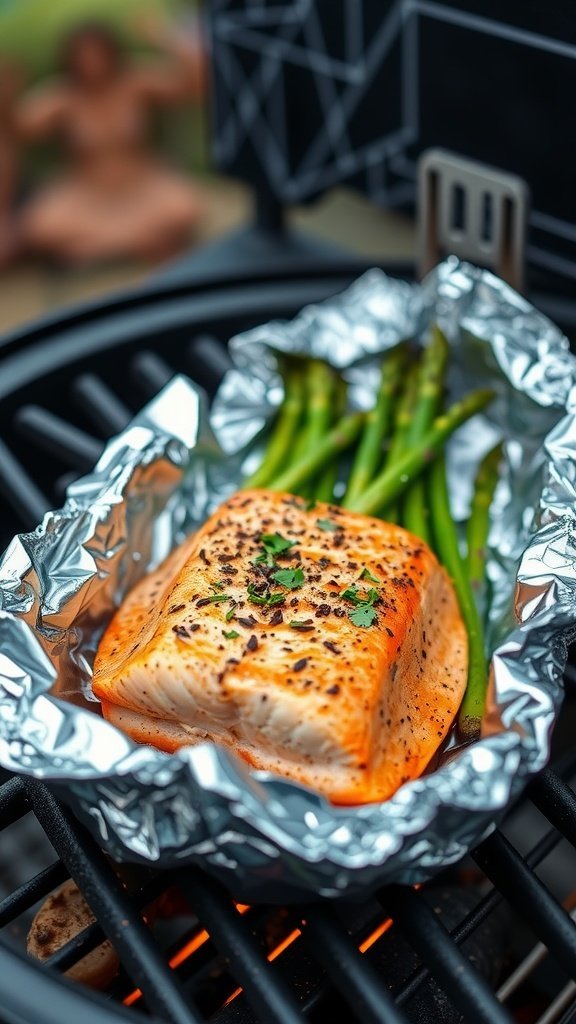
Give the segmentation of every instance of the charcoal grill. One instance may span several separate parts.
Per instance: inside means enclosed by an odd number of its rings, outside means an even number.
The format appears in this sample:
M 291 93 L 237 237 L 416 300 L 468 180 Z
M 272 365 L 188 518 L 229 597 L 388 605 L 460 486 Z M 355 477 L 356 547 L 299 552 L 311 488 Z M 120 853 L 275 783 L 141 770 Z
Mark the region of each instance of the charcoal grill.
M 567 711 L 557 733 L 557 762 L 539 776 L 499 829 L 479 846 L 468 860 L 422 889 L 387 887 L 363 903 L 343 906 L 238 907 L 218 882 L 196 868 L 170 872 L 140 871 L 128 891 L 112 865 L 73 816 L 43 785 L 6 777 L 0 788 L 0 1016 L 9 1024 L 117 1024 L 146 1019 L 167 1024 L 323 1021 L 338 1013 L 340 1019 L 396 1024 L 401 1021 L 500 1022 L 521 1019 L 548 1024 L 576 1020 L 576 927 L 570 915 L 576 860 L 576 797 L 569 783 L 576 777 L 576 750 L 570 750 L 573 670 L 569 668 Z M 3 440 L 0 452 L 0 517 L 3 542 L 16 530 L 32 528 L 46 509 L 61 500 L 67 482 L 94 463 L 104 443 L 177 371 L 184 372 L 212 393 L 229 363 L 225 341 L 238 331 L 277 316 L 291 316 L 305 303 L 336 293 L 364 268 L 355 261 L 317 264 L 299 275 L 292 269 L 256 274 L 249 280 L 195 281 L 181 269 L 145 289 L 51 319 L 7 337 L 0 352 L 0 408 Z M 97 921 L 41 966 L 25 956 L 25 935 L 33 914 L 46 895 L 71 876 L 94 912 Z M 120 972 L 107 993 L 97 994 L 64 978 L 64 972 L 108 936 L 122 960 Z M 151 928 L 144 922 L 144 908 L 174 886 L 186 902 L 184 912 Z

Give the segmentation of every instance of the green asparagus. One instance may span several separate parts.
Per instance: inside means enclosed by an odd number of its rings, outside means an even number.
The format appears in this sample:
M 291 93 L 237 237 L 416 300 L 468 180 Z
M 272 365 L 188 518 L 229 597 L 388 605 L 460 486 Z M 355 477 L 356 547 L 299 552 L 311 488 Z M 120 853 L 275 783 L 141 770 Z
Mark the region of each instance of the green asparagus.
M 451 514 L 443 454 L 436 461 L 429 472 L 429 495 L 432 523 L 436 547 L 441 561 L 452 579 L 468 638 L 468 679 L 466 691 L 459 713 L 459 726 L 462 737 L 467 740 L 477 737 L 484 708 L 487 684 L 487 662 L 485 653 L 482 623 L 464 561 L 460 553 L 456 527 Z
M 467 576 L 477 600 L 482 598 L 485 585 L 486 547 L 489 528 L 489 512 L 498 478 L 499 468 L 502 456 L 502 444 L 498 443 L 481 461 L 475 481 L 471 510 L 467 526 L 467 555 L 466 566 Z
M 334 498 L 334 492 L 338 477 L 339 468 L 338 459 L 335 457 L 321 473 L 316 484 L 314 493 L 318 501 L 332 502 Z M 336 381 L 336 390 L 334 398 L 334 409 L 333 424 L 337 423 L 340 418 L 345 414 L 347 403 L 347 385 L 343 378 L 337 376 Z
M 351 446 L 357 438 L 363 428 L 366 418 L 364 413 L 353 413 L 342 418 L 315 448 L 298 461 L 289 466 L 279 476 L 267 483 L 267 487 L 271 490 L 297 493 L 300 487 L 317 474 L 319 470 L 337 455 Z
M 443 332 L 435 325 L 432 330 L 432 339 L 421 358 L 417 400 L 407 438 L 408 448 L 417 446 L 435 418 L 441 404 L 446 365 L 449 353 L 449 346 Z M 425 481 L 419 477 L 409 489 L 404 499 L 402 520 L 405 527 L 428 543 L 431 543 Z
M 252 476 L 246 480 L 244 487 L 266 487 L 270 480 L 284 463 L 294 443 L 302 415 L 304 403 L 304 390 L 302 369 L 295 365 L 287 367 L 284 376 L 285 396 L 278 415 L 261 464 Z
M 439 454 L 444 444 L 455 430 L 474 415 L 481 411 L 493 398 L 493 392 L 488 390 L 478 390 L 468 394 L 436 419 L 422 438 L 418 447 L 407 451 L 380 474 L 356 501 L 349 506 L 352 510 L 369 515 L 375 515 L 402 494 L 413 481 Z
M 368 414 L 365 427 L 351 468 L 346 491 L 342 504 L 346 508 L 368 487 L 383 458 L 383 445 L 389 433 L 393 419 L 394 403 L 400 384 L 402 371 L 406 360 L 406 346 L 402 344 L 397 346 L 385 357 L 382 367 L 380 386 L 374 407 Z

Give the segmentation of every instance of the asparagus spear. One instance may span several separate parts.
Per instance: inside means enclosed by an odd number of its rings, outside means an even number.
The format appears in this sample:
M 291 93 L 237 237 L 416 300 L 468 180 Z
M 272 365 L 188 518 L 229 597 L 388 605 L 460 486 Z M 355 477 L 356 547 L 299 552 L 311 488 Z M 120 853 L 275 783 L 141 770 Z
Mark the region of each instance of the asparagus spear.
M 449 353 L 449 346 L 443 332 L 435 325 L 432 329 L 432 340 L 425 350 L 421 359 L 417 399 L 407 441 L 409 447 L 416 446 L 430 426 L 438 412 L 441 401 L 446 365 Z M 425 481 L 421 478 L 413 482 L 405 498 L 403 510 L 403 526 L 428 543 L 431 541 L 429 525 Z
M 393 433 L 385 463 L 386 470 L 392 470 L 396 464 L 403 456 L 407 450 L 407 441 L 417 396 L 418 378 L 419 368 L 417 362 L 409 369 L 404 388 L 400 396 L 397 407 Z M 381 510 L 386 519 L 390 522 L 399 522 L 399 509 L 396 503 L 391 503 Z
M 369 485 L 381 461 L 383 454 L 383 444 L 389 432 L 393 418 L 393 403 L 399 387 L 406 356 L 406 346 L 400 343 L 387 355 L 383 362 L 379 389 L 374 407 L 368 414 L 365 426 L 349 476 L 345 497 L 342 502 L 343 507 L 348 507 L 348 503 L 354 501 Z
M 334 491 L 338 478 L 338 459 L 334 458 L 321 474 L 316 485 L 314 493 L 317 500 L 321 501 L 332 502 L 334 495 Z M 334 415 L 333 422 L 337 423 L 338 419 L 343 416 L 346 410 L 347 400 L 347 386 L 345 381 L 339 375 L 336 379 L 336 390 L 334 398 Z
M 364 424 L 366 418 L 364 413 L 353 413 L 342 418 L 325 436 L 319 443 L 302 458 L 288 467 L 274 479 L 266 484 L 269 489 L 277 491 L 286 491 L 294 493 L 305 483 L 316 475 L 319 470 L 338 454 L 351 446 L 358 436 Z
M 303 411 L 304 393 L 301 370 L 295 366 L 288 366 L 284 374 L 285 396 L 263 458 L 261 465 L 245 483 L 244 487 L 264 487 L 284 463 L 294 441 Z
M 419 367 L 416 362 L 408 372 L 404 388 L 399 398 L 394 424 L 394 429 L 386 459 L 386 468 L 390 468 L 404 455 L 413 417 L 417 395 Z
M 487 685 L 487 661 L 484 648 L 483 628 L 470 580 L 467 575 L 465 562 L 460 553 L 456 528 L 451 513 L 446 477 L 444 456 L 440 456 L 430 470 L 429 479 L 429 496 L 434 534 L 436 545 L 441 561 L 452 579 L 468 637 L 469 650 L 468 681 L 458 720 L 461 734 L 466 741 L 477 737 L 484 708 Z
M 330 424 L 333 404 L 334 376 L 330 367 L 322 361 L 313 359 L 307 363 L 303 382 L 305 395 L 305 407 L 304 422 L 302 428 L 299 432 L 292 454 L 293 461 L 298 461 L 326 432 Z
M 412 482 L 438 455 L 441 449 L 451 434 L 466 421 L 479 412 L 491 401 L 494 392 L 486 390 L 479 390 L 471 392 L 436 419 L 423 436 L 418 447 L 408 450 L 392 465 L 379 474 L 359 498 L 349 505 L 350 509 L 369 515 L 374 515 L 404 492 Z
M 498 478 L 499 465 L 502 457 L 502 444 L 498 443 L 481 461 L 476 477 L 470 515 L 467 526 L 467 549 L 466 572 L 473 592 L 477 598 L 482 596 L 485 583 L 485 550 L 489 528 L 489 511 Z

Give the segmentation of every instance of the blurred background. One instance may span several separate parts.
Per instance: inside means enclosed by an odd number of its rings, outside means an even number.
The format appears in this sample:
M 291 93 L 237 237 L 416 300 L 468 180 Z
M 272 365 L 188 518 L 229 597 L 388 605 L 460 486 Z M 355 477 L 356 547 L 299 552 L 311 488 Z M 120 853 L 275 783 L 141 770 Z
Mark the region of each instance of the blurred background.
M 211 54 L 204 22 L 208 4 L 186 0 L 0 0 L 0 333 L 53 310 L 141 282 L 154 270 L 249 221 L 253 194 L 241 181 L 216 172 L 213 167 Z M 289 222 L 380 262 L 388 256 L 411 259 L 414 249 L 414 229 L 410 218 L 401 212 L 376 209 L 357 189 L 337 186 L 313 204 L 291 203 Z

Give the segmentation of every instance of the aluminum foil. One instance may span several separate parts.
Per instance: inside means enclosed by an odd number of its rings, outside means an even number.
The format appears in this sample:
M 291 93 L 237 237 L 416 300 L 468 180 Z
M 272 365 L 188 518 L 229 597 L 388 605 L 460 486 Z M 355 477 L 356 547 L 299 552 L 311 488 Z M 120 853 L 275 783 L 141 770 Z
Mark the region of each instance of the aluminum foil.
M 0 762 L 8 769 L 46 781 L 65 799 L 112 857 L 165 867 L 194 861 L 221 877 L 242 900 L 288 901 L 314 897 L 361 896 L 383 882 L 420 880 L 457 859 L 489 832 L 528 776 L 546 764 L 552 728 L 561 702 L 566 646 L 576 625 L 576 361 L 560 331 L 496 277 L 450 258 L 420 285 L 408 285 L 371 270 L 339 297 L 305 310 L 290 323 L 273 323 L 234 338 L 230 346 L 234 367 L 224 378 L 210 415 L 203 395 L 187 380 L 177 376 L 106 450 L 93 472 L 70 487 L 63 509 L 47 514 L 35 532 L 16 537 L 0 561 Z M 449 388 L 453 395 L 480 385 L 492 385 L 498 396 L 488 410 L 462 430 L 449 448 L 449 466 L 455 514 L 464 518 L 477 461 L 498 436 L 505 439 L 505 468 L 493 508 L 489 556 L 490 594 L 487 608 L 493 652 L 489 704 L 480 741 L 447 756 L 438 769 L 402 787 L 387 803 L 336 809 L 307 788 L 249 768 L 233 755 L 209 743 L 167 755 L 132 742 L 100 717 L 90 689 L 91 664 L 102 629 L 127 590 L 191 531 L 241 482 L 243 469 L 258 461 L 259 435 L 283 396 L 275 355 L 278 350 L 323 356 L 342 370 L 349 382 L 352 405 L 366 408 L 375 391 L 381 352 L 409 335 L 424 338 L 435 319 L 443 326 L 454 348 Z

